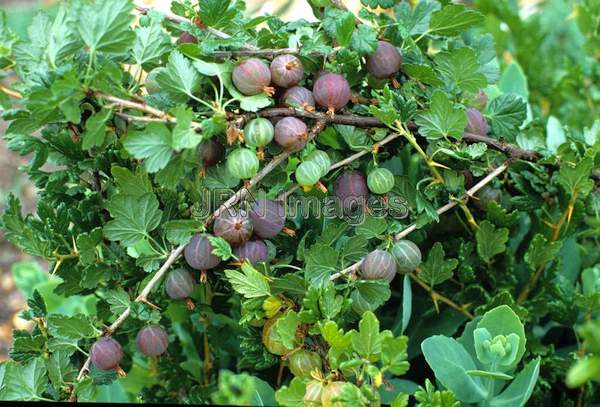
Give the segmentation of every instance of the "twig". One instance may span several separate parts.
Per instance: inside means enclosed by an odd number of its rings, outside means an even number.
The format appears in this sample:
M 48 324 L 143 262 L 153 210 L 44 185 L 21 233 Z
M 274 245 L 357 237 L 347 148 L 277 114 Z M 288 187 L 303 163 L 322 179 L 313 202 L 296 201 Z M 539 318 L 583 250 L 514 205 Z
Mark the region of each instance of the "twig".
M 248 113 L 241 115 L 232 115 L 233 119 L 238 119 L 242 124 L 254 117 L 258 116 L 268 118 L 292 116 L 318 120 L 323 120 L 328 124 L 345 124 L 360 127 L 385 127 L 379 119 L 373 117 L 348 114 L 340 114 L 330 115 L 320 112 L 310 112 L 303 109 L 300 109 L 284 107 L 285 108 L 269 108 L 260 110 L 255 113 Z
M 163 121 L 172 123 L 176 123 L 176 118 L 172 116 L 167 113 L 152 107 L 144 103 L 132 101 L 105 94 L 101 92 L 94 91 L 93 95 L 106 101 L 121 107 L 129 108 L 141 111 L 149 114 L 163 120 Z
M 465 200 L 472 196 L 487 184 L 507 169 L 509 165 L 509 160 L 495 169 L 466 192 L 460 199 L 461 200 Z M 362 263 L 362 258 L 361 260 L 346 268 L 334 274 L 330 278 L 330 280 L 334 280 L 353 271 L 358 269 Z M 415 222 L 402 231 L 394 236 L 394 240 L 401 240 L 417 229 L 416 223 Z M 440 215 L 455 207 L 458 204 L 459 200 L 452 200 L 443 206 L 437 209 L 437 214 Z
M 16 90 L 9 88 L 3 85 L 0 85 L 0 91 L 1 91 L 12 97 L 16 99 L 22 99 L 23 97 L 20 92 L 16 91 Z
M 278 49 L 247 49 L 241 50 L 213 51 L 209 54 L 216 58 L 226 58 L 237 57 L 252 56 L 273 57 L 284 54 L 298 54 L 300 50 L 297 48 L 282 48 Z
M 474 315 L 470 313 L 465 305 L 460 305 L 451 300 L 445 296 L 436 291 L 431 287 L 419 278 L 413 273 L 411 272 L 407 274 L 425 290 L 430 294 L 434 302 L 439 300 L 465 315 L 471 320 L 474 320 Z

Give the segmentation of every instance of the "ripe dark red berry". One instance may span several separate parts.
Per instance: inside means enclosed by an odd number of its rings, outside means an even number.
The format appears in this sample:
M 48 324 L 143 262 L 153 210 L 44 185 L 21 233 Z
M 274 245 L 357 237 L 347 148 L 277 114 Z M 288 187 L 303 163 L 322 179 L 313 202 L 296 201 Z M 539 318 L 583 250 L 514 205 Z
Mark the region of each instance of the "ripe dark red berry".
M 394 256 L 387 251 L 379 250 L 374 250 L 365 257 L 361 266 L 361 274 L 364 279 L 369 280 L 375 280 L 384 279 L 390 282 L 392 281 L 396 274 L 396 262 Z
M 298 108 L 306 110 L 313 110 L 315 106 L 315 101 L 312 92 L 308 89 L 304 87 L 298 86 L 294 86 L 285 92 L 281 99 L 282 104 L 288 107 Z
M 197 44 L 197 38 L 188 32 L 183 32 L 180 36 L 178 40 L 178 43 L 181 44 L 189 43 L 193 44 Z
M 110 337 L 102 337 L 93 344 L 90 351 L 90 358 L 95 367 L 100 370 L 109 370 L 118 368 L 123 356 L 122 346 L 114 339 Z
M 349 102 L 351 94 L 350 86 L 347 81 L 342 75 L 333 73 L 328 73 L 319 77 L 314 84 L 313 89 L 313 95 L 317 103 L 321 106 L 327 108 L 329 113 L 331 113 L 344 107 Z
M 253 225 L 247 212 L 241 209 L 237 210 L 231 209 L 220 214 L 214 222 L 213 231 L 215 235 L 223 238 L 233 245 L 244 243 L 251 237 L 253 230 Z
M 242 94 L 250 96 L 265 92 L 270 95 L 273 90 L 269 87 L 271 80 L 271 73 L 267 65 L 262 61 L 256 58 L 251 58 L 242 62 L 235 67 L 232 74 L 232 79 L 235 86 Z
M 468 108 L 466 111 L 468 123 L 464 131 L 465 134 L 468 134 L 484 136 L 488 133 L 488 126 L 487 122 L 485 118 L 480 111 L 474 108 Z
M 261 240 L 251 240 L 246 242 L 239 246 L 236 246 L 233 251 L 234 255 L 241 261 L 247 261 L 252 264 L 254 264 L 262 262 L 266 262 L 268 259 L 268 249 L 266 244 Z
M 375 52 L 367 57 L 367 70 L 375 77 L 381 79 L 387 78 L 399 72 L 402 61 L 402 57 L 394 46 L 388 42 L 384 41 L 378 41 L 377 48 Z
M 297 84 L 302 80 L 304 73 L 303 66 L 299 58 L 293 55 L 289 55 L 280 55 L 273 59 L 270 68 L 272 80 L 276 85 L 286 88 Z
M 214 165 L 218 163 L 223 159 L 225 152 L 225 148 L 221 143 L 216 140 L 212 139 L 208 139 L 201 142 L 198 146 L 198 150 L 201 156 L 202 162 L 205 167 L 209 167 Z
M 221 260 L 219 257 L 212 254 L 213 247 L 206 235 L 200 234 L 196 234 L 186 246 L 184 250 L 184 256 L 188 265 L 194 269 L 199 270 L 208 270 L 217 266 Z
M 353 171 L 349 172 L 346 172 L 339 176 L 334 183 L 334 193 L 344 210 L 351 210 L 365 205 L 369 197 L 369 190 L 364 175 L 357 171 Z
M 306 124 L 300 120 L 294 117 L 286 117 L 276 123 L 275 130 L 275 139 L 276 143 L 286 150 L 297 150 L 302 148 L 306 143 L 308 136 L 308 130 Z
M 165 330 L 159 325 L 149 325 L 142 328 L 138 333 L 136 341 L 139 350 L 147 356 L 157 356 L 164 353 L 167 349 L 168 345 L 168 336 Z
M 166 280 L 165 285 L 165 289 L 168 296 L 172 299 L 176 299 L 176 300 L 188 298 L 192 295 L 195 285 L 195 283 L 190 273 L 183 269 L 176 269 L 169 273 Z
M 286 218 L 286 214 L 283 205 L 279 202 L 271 200 L 262 199 L 256 201 L 251 210 L 250 213 L 251 220 L 254 228 L 254 233 L 258 236 L 264 239 L 269 239 L 280 233 L 284 226 Z

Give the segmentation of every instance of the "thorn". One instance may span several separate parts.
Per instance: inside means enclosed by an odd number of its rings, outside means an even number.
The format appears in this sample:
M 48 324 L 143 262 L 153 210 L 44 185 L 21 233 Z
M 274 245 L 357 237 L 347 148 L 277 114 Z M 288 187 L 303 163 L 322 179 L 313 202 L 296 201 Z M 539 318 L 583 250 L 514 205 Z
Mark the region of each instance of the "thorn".
M 327 193 L 327 189 L 324 184 L 320 181 L 318 181 L 316 185 L 317 189 L 322 192 L 325 193 Z
M 115 369 L 119 377 L 123 379 L 124 378 L 127 376 L 126 372 L 122 370 L 123 369 L 119 366 L 118 365 Z
M 151 308 L 153 309 L 160 310 L 160 308 L 147 300 L 147 299 L 143 297 L 139 299 L 139 301 L 147 305 Z
M 556 225 L 555 225 L 552 223 L 548 221 L 544 220 L 543 223 L 547 225 L 550 228 L 554 230 L 556 229 Z
M 272 96 L 275 92 L 275 88 L 273 87 L 267 86 L 263 88 L 263 90 L 267 95 L 268 96 Z
M 203 178 L 206 176 L 206 167 L 203 165 L 202 165 L 199 171 L 199 175 L 202 179 Z
M 304 103 L 303 107 L 305 111 L 310 112 L 315 112 L 315 106 L 309 105 L 308 103 Z

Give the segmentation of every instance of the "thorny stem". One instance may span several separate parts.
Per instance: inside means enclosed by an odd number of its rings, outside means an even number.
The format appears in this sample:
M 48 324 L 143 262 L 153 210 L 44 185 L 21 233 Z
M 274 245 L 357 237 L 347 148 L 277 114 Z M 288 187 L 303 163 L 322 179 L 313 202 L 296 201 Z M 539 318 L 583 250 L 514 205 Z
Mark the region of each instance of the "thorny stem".
M 439 309 L 437 303 L 438 300 L 446 304 L 465 315 L 468 318 L 472 320 L 475 317 L 467 310 L 470 304 L 464 305 L 460 305 L 451 300 L 445 296 L 436 291 L 431 287 L 420 279 L 420 278 L 412 272 L 408 273 L 409 277 L 419 284 L 421 287 L 429 293 L 435 305 L 437 311 L 439 314 Z
M 432 160 L 420 146 L 417 141 L 415 136 L 407 129 L 404 123 L 396 122 L 397 126 L 393 127 L 403 136 L 404 136 L 422 158 L 430 169 L 434 179 L 432 184 L 439 184 L 444 182 L 443 178 L 435 166 L 443 166 L 439 164 Z

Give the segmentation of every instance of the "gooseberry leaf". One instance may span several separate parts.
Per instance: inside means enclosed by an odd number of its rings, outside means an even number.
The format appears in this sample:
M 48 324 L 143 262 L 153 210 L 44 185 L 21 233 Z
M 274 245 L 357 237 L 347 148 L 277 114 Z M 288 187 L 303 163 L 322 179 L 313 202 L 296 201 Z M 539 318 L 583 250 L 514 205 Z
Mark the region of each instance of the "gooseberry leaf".
M 496 254 L 503 253 L 506 249 L 506 242 L 508 241 L 509 231 L 507 228 L 496 228 L 492 223 L 487 220 L 480 223 L 476 233 L 477 249 L 478 254 L 484 261 L 489 262 Z
M 170 55 L 166 67 L 156 69 L 156 81 L 161 89 L 165 92 L 177 103 L 184 103 L 194 96 L 200 86 L 200 77 L 197 70 L 192 65 L 192 64 L 184 55 L 177 51 L 173 51 Z
M 15 362 L 8 362 L 5 366 L 0 382 L 0 399 L 4 400 L 23 401 L 39 401 L 43 399 L 42 395 L 49 384 L 47 376 L 47 370 L 44 362 L 42 358 L 35 358 L 26 364 L 22 365 Z
M 150 26 L 145 27 L 139 26 L 135 31 L 136 37 L 131 50 L 132 55 L 137 65 L 142 65 L 155 62 L 163 55 L 171 49 L 171 44 L 169 36 L 163 31 L 157 22 L 153 22 Z
M 162 123 L 150 123 L 143 131 L 131 131 L 123 144 L 126 150 L 136 158 L 144 160 L 144 166 L 148 172 L 153 173 L 165 168 L 169 162 L 172 156 L 172 135 L 168 128 Z
M 431 103 L 429 109 L 417 115 L 415 122 L 419 127 L 419 132 L 429 139 L 432 140 L 443 138 L 452 137 L 458 140 L 462 139 L 463 133 L 467 123 L 467 118 L 465 112 L 453 106 L 452 102 L 448 98 L 443 92 L 436 90 L 431 97 Z
M 469 28 L 473 27 L 482 23 L 484 18 L 482 14 L 474 10 L 468 9 L 463 5 L 451 4 L 444 7 L 440 10 L 432 13 L 429 24 L 429 33 L 431 34 L 445 36 L 455 36 Z
M 248 263 L 244 262 L 241 267 L 242 272 L 234 270 L 225 270 L 225 274 L 235 291 L 241 294 L 246 298 L 256 298 L 270 295 L 270 287 L 267 278 Z
M 77 28 L 83 41 L 92 53 L 99 51 L 100 52 L 118 54 L 126 52 L 135 38 L 135 33 L 131 30 L 130 25 L 134 17 L 132 13 L 133 5 L 130 0 L 96 0 L 82 6 L 78 15 Z
M 517 95 L 508 93 L 497 97 L 489 102 L 485 109 L 484 114 L 490 125 L 493 133 L 496 137 L 502 137 L 509 141 L 514 141 L 518 132 L 519 127 L 525 119 L 527 114 L 527 109 L 525 101 Z
M 275 397 L 278 404 L 285 407 L 295 407 L 303 404 L 304 402 L 303 398 L 306 391 L 306 385 L 299 377 L 295 377 L 290 381 L 289 385 L 283 385 L 280 389 L 276 391 Z
M 114 219 L 108 222 L 103 229 L 105 235 L 109 240 L 120 241 L 124 245 L 130 247 L 135 245 L 140 241 L 148 236 L 148 234 L 159 226 L 162 214 L 162 212 L 159 208 L 159 203 L 155 195 L 149 193 L 138 197 L 127 195 L 117 194 L 107 203 L 107 208 Z
M 458 259 L 445 259 L 445 253 L 442 245 L 440 242 L 436 242 L 430 250 L 426 261 L 422 264 L 420 273 L 419 274 L 419 278 L 428 283 L 432 287 L 447 280 L 453 276 L 453 271 L 458 265 Z
M 559 253 L 562 246 L 562 242 L 549 242 L 543 235 L 538 233 L 533 238 L 524 256 L 525 260 L 533 270 L 545 265 L 556 257 Z
M 476 53 L 470 48 L 464 47 L 448 51 L 442 52 L 436 55 L 434 59 L 437 71 L 450 83 L 463 91 L 476 92 L 480 89 L 485 87 L 487 83 L 485 76 L 481 73 Z

